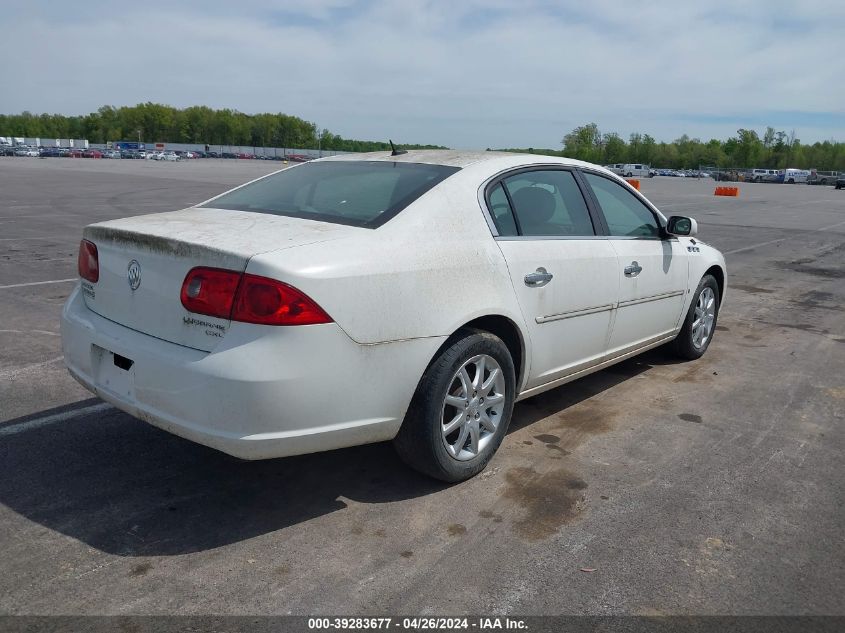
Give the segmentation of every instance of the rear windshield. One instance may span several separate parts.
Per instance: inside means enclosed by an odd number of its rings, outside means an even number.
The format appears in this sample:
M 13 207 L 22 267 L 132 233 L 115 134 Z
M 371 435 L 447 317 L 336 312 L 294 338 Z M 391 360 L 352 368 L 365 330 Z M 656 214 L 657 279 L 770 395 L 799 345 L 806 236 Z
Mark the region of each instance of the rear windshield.
M 393 217 L 419 197 L 460 168 L 429 164 L 365 161 L 328 161 L 308 163 L 286 169 L 205 203 L 203 207 L 229 209 L 303 218 L 368 228 L 377 228 Z

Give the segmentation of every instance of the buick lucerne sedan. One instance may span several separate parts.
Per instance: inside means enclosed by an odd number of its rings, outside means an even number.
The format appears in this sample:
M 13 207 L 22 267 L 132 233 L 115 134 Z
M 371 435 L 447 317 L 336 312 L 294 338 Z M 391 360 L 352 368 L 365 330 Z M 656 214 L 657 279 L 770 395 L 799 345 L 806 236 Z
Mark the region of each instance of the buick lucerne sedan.
M 604 168 L 569 159 L 490 152 L 424 151 L 336 156 L 289 167 L 187 209 L 99 223 L 85 227 L 78 257 L 80 281 L 62 311 L 62 341 L 67 368 L 84 387 L 131 415 L 180 436 L 245 459 L 272 458 L 391 440 L 405 462 L 430 476 L 454 483 L 482 471 L 504 439 L 515 403 L 665 343 L 684 359 L 698 359 L 710 345 L 727 283 L 724 257 L 696 238 L 697 224 L 690 217 L 666 217 L 635 189 Z

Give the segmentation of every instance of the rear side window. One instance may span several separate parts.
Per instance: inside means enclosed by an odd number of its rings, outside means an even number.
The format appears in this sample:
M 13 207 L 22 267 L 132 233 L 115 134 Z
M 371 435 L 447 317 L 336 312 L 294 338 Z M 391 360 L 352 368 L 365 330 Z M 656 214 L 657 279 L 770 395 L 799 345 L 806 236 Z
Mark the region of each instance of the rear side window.
M 657 221 L 653 213 L 633 194 L 620 184 L 607 178 L 584 171 L 585 177 L 592 189 L 600 206 L 609 228 L 610 236 L 659 237 L 660 233 Z
M 508 200 L 501 183 L 497 183 L 491 190 L 489 196 L 489 204 L 493 219 L 500 236 L 515 236 L 519 234 Z
M 455 167 L 417 163 L 404 163 L 381 161 L 329 161 L 302 164 L 282 171 L 223 195 L 201 206 L 228 209 L 302 218 L 369 228 L 377 228 L 396 215 L 422 195 L 460 169 Z
M 595 233 L 584 198 L 572 173 L 564 170 L 536 170 L 520 173 L 505 179 L 503 183 L 509 195 L 521 234 L 525 236 L 591 236 Z

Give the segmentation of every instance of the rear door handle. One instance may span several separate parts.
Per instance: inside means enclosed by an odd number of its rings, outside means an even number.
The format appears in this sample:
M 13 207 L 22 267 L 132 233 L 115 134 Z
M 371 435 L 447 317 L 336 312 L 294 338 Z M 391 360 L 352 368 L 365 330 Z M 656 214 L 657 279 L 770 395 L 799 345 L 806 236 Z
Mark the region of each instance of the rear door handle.
M 624 268 L 624 273 L 626 277 L 636 277 L 644 269 L 639 265 L 637 261 L 633 261 L 632 263 Z
M 527 286 L 534 287 L 540 287 L 545 285 L 551 281 L 554 276 L 543 267 L 538 267 L 536 271 L 525 275 L 524 282 Z

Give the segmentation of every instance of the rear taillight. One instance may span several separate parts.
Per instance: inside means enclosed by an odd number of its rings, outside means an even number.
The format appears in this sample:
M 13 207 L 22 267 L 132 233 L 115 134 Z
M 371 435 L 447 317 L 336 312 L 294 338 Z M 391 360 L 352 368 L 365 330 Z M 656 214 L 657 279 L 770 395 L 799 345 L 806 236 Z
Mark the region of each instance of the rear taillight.
M 280 326 L 331 323 L 332 319 L 314 301 L 297 289 L 276 280 L 251 274 L 212 268 L 195 268 L 190 271 L 183 282 L 181 296 L 183 307 L 192 312 L 242 322 Z
M 329 323 L 333 320 L 310 298 L 295 288 L 276 280 L 245 273 L 239 288 L 232 315 L 232 320 L 269 325 L 305 325 Z
M 96 245 L 89 240 L 83 239 L 80 243 L 78 258 L 78 272 L 81 278 L 93 283 L 97 283 L 99 278 L 99 272 L 98 253 Z
M 236 291 L 242 275 L 237 272 L 223 269 L 199 267 L 189 271 L 183 283 L 180 295 L 183 306 L 191 312 L 227 319 L 231 317 L 232 307 Z

